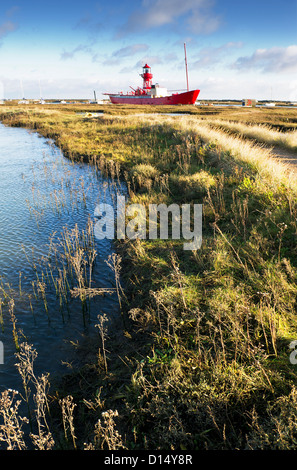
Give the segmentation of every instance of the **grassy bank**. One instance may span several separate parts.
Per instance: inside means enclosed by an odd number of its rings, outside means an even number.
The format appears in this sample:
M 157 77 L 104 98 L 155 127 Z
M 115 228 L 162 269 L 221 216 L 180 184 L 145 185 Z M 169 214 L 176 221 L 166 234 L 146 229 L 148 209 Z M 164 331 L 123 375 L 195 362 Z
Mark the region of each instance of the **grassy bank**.
M 251 123 L 273 125 L 287 143 L 296 120 L 296 110 L 195 110 L 195 115 L 179 117 L 152 114 L 135 116 L 129 109 L 110 107 L 108 114 L 93 118 L 77 114 L 78 108 L 38 107 L 0 108 L 0 120 L 8 125 L 30 128 L 55 141 L 70 159 L 88 162 L 113 178 L 120 177 L 127 183 L 130 203 L 153 204 L 203 204 L 203 244 L 198 251 L 183 250 L 183 240 L 127 240 L 118 243 L 117 249 L 121 259 L 121 281 L 124 288 L 121 317 L 116 325 L 107 321 L 99 327 L 99 342 L 79 346 L 78 365 L 60 382 L 56 392 L 50 395 L 51 423 L 49 447 L 58 448 L 161 449 L 295 449 L 297 427 L 296 404 L 296 365 L 289 363 L 290 342 L 297 339 L 296 304 L 297 282 L 297 222 L 296 182 L 290 168 L 274 159 L 271 150 L 260 145 L 261 128 L 251 130 Z M 274 144 L 275 134 L 270 133 L 270 145 Z M 235 123 L 233 128 L 227 127 L 226 121 Z M 213 121 L 212 111 L 221 122 Z

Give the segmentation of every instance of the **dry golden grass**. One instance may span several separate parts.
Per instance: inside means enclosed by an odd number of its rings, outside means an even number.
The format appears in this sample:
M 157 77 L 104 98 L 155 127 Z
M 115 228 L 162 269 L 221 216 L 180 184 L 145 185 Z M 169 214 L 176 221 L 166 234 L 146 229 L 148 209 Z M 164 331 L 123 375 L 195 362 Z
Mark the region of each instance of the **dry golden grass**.
M 230 131 L 240 135 L 240 136 L 249 138 L 261 143 L 263 143 L 275 146 L 280 145 L 291 150 L 295 150 L 297 155 L 297 131 L 292 131 L 284 133 L 271 127 L 267 125 L 247 125 L 241 122 L 237 122 L 221 120 L 217 119 L 217 120 L 212 119 L 207 121 L 211 125 L 223 130 L 224 131 Z

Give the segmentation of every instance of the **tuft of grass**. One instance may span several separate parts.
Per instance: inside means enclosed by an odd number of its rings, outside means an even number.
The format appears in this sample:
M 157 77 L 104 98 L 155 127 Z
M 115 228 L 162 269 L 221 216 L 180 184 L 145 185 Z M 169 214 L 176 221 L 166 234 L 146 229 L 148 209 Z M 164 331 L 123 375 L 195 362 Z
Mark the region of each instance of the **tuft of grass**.
M 174 187 L 174 191 L 179 195 L 187 198 L 187 200 L 199 199 L 199 197 L 205 196 L 210 189 L 216 186 L 217 182 L 215 176 L 209 172 L 204 170 L 201 170 L 190 175 L 170 175 L 170 183 L 171 187 Z

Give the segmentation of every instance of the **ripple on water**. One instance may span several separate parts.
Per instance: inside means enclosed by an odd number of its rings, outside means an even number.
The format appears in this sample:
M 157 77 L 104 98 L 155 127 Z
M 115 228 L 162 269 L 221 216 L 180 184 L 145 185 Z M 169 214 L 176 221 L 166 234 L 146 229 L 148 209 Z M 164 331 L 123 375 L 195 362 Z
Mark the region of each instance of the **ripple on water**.
M 65 303 L 62 309 L 54 288 L 50 284 L 50 274 L 45 280 L 47 287 L 46 293 L 47 311 L 43 300 L 35 297 L 32 282 L 36 281 L 36 268 L 42 266 L 41 258 L 47 256 L 51 237 L 57 242 L 65 227 L 73 229 L 77 223 L 80 230 L 85 230 L 89 218 L 93 218 L 95 206 L 101 199 L 112 204 L 111 190 L 106 181 L 87 165 L 72 165 L 54 145 L 36 134 L 23 129 L 6 127 L 0 124 L 0 162 L 1 168 L 0 191 L 1 198 L 0 227 L 0 298 L 13 298 L 15 303 L 15 311 L 20 338 L 29 341 L 38 352 L 37 373 L 47 372 L 54 373 L 62 369 L 61 363 L 69 349 L 69 341 L 74 341 L 84 334 L 91 334 L 99 312 L 104 312 L 110 315 L 118 312 L 118 304 L 115 296 L 99 297 L 93 300 L 87 319 L 83 318 L 81 302 L 77 299 L 70 299 L 67 307 Z M 15 366 L 15 349 L 12 337 L 12 330 L 8 307 L 3 305 L 4 331 L 0 332 L 0 340 L 4 344 L 5 358 L 4 364 L 0 366 L 0 391 L 7 388 L 16 388 L 20 383 Z M 92 278 L 94 283 L 92 287 L 113 287 L 113 275 L 107 266 L 105 260 L 113 251 L 113 244 L 109 240 L 95 241 L 95 247 L 98 254 Z

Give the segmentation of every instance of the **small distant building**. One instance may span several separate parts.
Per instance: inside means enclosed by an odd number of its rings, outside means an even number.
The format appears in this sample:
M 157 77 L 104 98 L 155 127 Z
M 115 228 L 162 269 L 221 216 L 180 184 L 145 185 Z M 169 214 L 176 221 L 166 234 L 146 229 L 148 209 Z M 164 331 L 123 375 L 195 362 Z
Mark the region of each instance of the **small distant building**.
M 5 104 L 5 101 L 0 99 L 0 105 L 3 104 L 1 105 Z
M 249 107 L 255 107 L 257 103 L 257 100 L 253 99 L 246 99 L 242 100 L 242 106 Z

